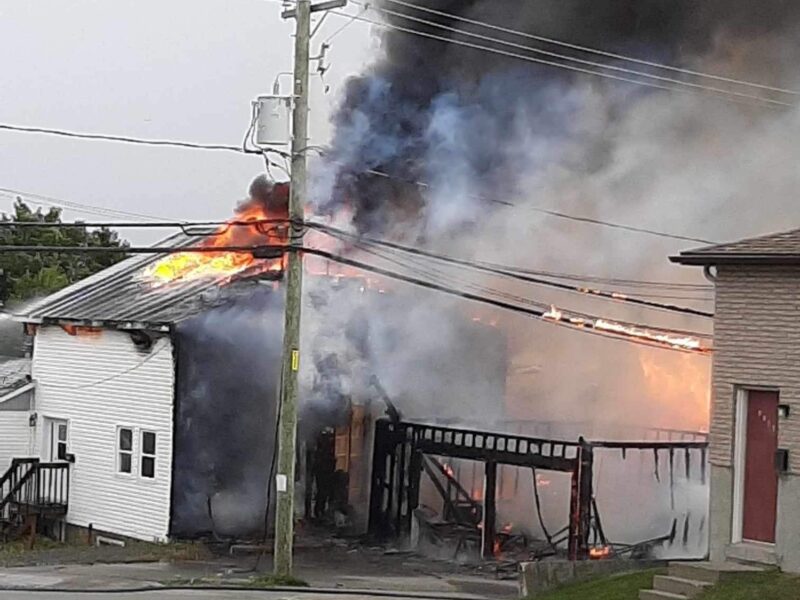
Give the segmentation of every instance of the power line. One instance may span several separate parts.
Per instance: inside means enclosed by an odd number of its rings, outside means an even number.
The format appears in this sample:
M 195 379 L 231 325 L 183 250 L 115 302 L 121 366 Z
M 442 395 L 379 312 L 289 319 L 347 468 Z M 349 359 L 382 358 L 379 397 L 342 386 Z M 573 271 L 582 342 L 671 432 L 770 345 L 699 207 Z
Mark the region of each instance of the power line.
M 332 14 L 366 22 L 377 26 L 444 42 L 484 51 L 539 64 L 560 68 L 572 71 L 662 90 L 674 92 L 695 93 L 694 90 L 648 82 L 608 73 L 604 73 L 585 68 L 534 57 L 461 40 L 457 40 L 421 31 L 370 19 L 360 16 L 333 10 L 330 10 Z M 775 106 L 794 107 L 794 104 L 763 98 L 757 98 L 759 104 L 746 100 L 718 95 L 717 97 L 727 101 L 750 106 L 761 105 L 774 108 Z M 722 92 L 728 95 L 733 96 L 741 96 L 740 92 Z M 715 88 L 707 88 L 705 90 L 718 94 Z
M 66 130 L 47 128 L 22 126 L 6 124 L 0 124 L 0 130 L 5 130 L 29 133 L 38 133 L 71 138 L 117 142 L 142 145 L 186 148 L 202 150 L 227 151 L 248 154 L 261 154 L 261 151 L 247 151 L 238 146 L 222 144 L 210 144 L 172 140 L 148 139 L 114 135 L 75 132 Z
M 127 218 L 154 220 L 158 220 L 161 218 L 155 216 L 90 205 L 51 197 L 17 190 L 9 188 L 4 188 L 0 187 L 0 195 L 6 195 L 16 200 L 18 196 L 21 200 L 26 200 L 34 204 L 52 206 L 89 214 L 99 215 L 107 217 L 112 216 Z
M 708 244 L 712 244 L 717 242 L 700 238 L 675 234 L 651 229 L 632 226 L 583 216 L 573 215 L 559 211 L 532 206 L 523 206 L 523 208 L 539 213 L 558 218 L 670 239 Z M 38 198 L 43 200 L 45 205 L 60 207 L 88 214 L 116 214 L 121 216 L 154 220 L 161 220 L 160 217 L 110 209 L 72 202 L 0 187 L 0 191 L 29 198 Z M 148 140 L 88 133 L 69 132 L 69 136 L 81 139 L 94 140 L 99 139 L 147 145 L 151 145 L 154 140 Z M 61 135 L 67 133 L 60 130 L 0 125 L 0 129 L 4 128 L 18 131 L 39 133 L 51 135 Z M 392 179 L 426 188 L 430 186 L 423 182 L 411 181 L 374 169 L 367 169 L 365 173 Z M 260 151 L 246 149 L 236 146 L 224 146 L 212 145 L 201 147 L 207 150 L 230 150 L 241 154 L 262 155 Z M 471 195 L 471 197 L 496 204 L 519 209 L 520 205 L 505 200 L 484 196 Z M 199 144 L 176 142 L 177 147 L 200 148 Z M 285 157 L 290 156 L 287 152 L 269 150 Z M 277 163 L 269 162 L 274 166 L 281 168 Z
M 186 235 L 211 236 L 221 235 L 234 227 L 253 227 L 259 229 L 265 225 L 276 224 L 285 224 L 291 221 L 285 218 L 263 218 L 248 220 L 168 221 L 150 222 L 106 221 L 46 222 L 31 221 L 27 222 L 9 221 L 0 221 L 0 229 L 29 228 L 108 228 L 112 229 L 131 228 L 151 229 L 170 228 L 181 229 Z M 514 275 L 518 274 L 547 277 L 572 281 L 600 283 L 622 287 L 642 287 L 700 293 L 712 290 L 713 286 L 662 281 L 607 278 L 552 271 L 527 269 L 516 266 L 478 260 L 470 262 L 483 267 L 500 269 Z M 376 243 L 389 243 L 382 240 L 360 236 L 320 223 L 305 223 L 309 226 L 325 227 L 338 234 L 354 239 Z M 671 296 L 660 293 L 635 292 L 640 297 L 670 298 L 692 300 L 705 300 L 705 297 L 679 296 Z M 213 231 L 206 229 L 214 226 L 221 229 Z M 193 231 L 196 227 L 200 231 Z
M 89 383 L 72 386 L 67 385 L 49 384 L 45 387 L 51 388 L 64 389 L 88 389 L 119 378 L 136 370 L 161 353 L 171 345 L 167 341 L 157 349 L 152 350 L 147 356 L 134 365 L 128 368 L 101 379 Z
M 318 223 L 308 223 L 308 226 L 338 237 L 387 247 L 407 253 L 425 257 L 460 266 L 475 269 L 489 273 L 540 285 L 600 298 L 678 313 L 709 318 L 713 317 L 713 313 L 699 310 L 693 308 L 661 303 L 607 291 L 585 288 L 517 273 L 503 265 L 492 266 L 486 263 L 465 260 L 435 253 L 425 250 L 370 237 L 353 235 L 341 229 Z
M 301 251 L 343 264 L 429 289 L 534 317 L 542 321 L 566 327 L 571 330 L 598 335 L 610 339 L 615 339 L 652 347 L 691 353 L 706 354 L 711 352 L 711 348 L 699 347 L 681 347 L 676 344 L 687 341 L 683 338 L 670 341 L 662 341 L 664 337 L 671 340 L 670 336 L 657 335 L 650 338 L 639 337 L 647 332 L 626 333 L 622 327 L 615 327 L 613 321 L 606 321 L 601 319 L 596 322 L 583 321 L 578 325 L 550 316 L 547 311 L 519 306 L 508 302 L 452 288 L 436 283 L 405 275 L 322 250 L 306 247 Z
M 713 93 L 789 107 L 795 106 L 794 104 L 754 95 L 695 83 L 654 74 L 642 72 L 615 65 L 606 64 L 528 46 L 460 29 L 425 19 L 418 18 L 404 13 L 376 6 L 370 6 L 371 9 L 376 11 L 444 30 L 453 32 L 457 34 L 507 46 L 550 57 L 598 68 L 627 74 Z M 566 66 L 560 63 L 554 63 L 550 66 Z M 595 76 L 600 74 L 594 71 Z
M 372 246 L 356 243 L 353 247 L 408 270 L 420 276 L 431 278 L 438 282 L 449 280 L 452 285 L 466 286 L 467 288 L 481 293 L 499 297 L 519 303 L 539 308 L 546 312 L 550 312 L 554 309 L 551 303 L 541 302 L 502 290 L 462 279 L 438 269 L 432 269 L 429 262 L 423 265 L 413 256 L 404 256 L 402 261 L 397 259 L 397 254 L 388 249 L 377 250 Z M 644 329 L 671 335 L 678 335 L 702 338 L 711 338 L 709 334 L 702 332 L 663 327 L 624 320 L 614 319 L 615 323 L 630 328 Z M 564 309 L 564 313 L 569 313 L 568 317 L 578 322 L 595 321 L 603 320 L 599 316 L 571 309 Z M 420 265 L 417 269 L 408 263 Z
M 485 195 L 468 194 L 468 197 L 512 208 L 523 208 L 535 212 L 558 218 L 632 232 L 670 239 L 707 244 L 715 244 L 720 242 L 695 237 L 677 234 L 646 228 L 638 227 L 610 221 L 565 213 L 561 211 L 526 205 L 519 205 L 509 201 Z M 398 181 L 424 188 L 431 187 L 427 183 L 396 176 L 377 169 L 364 169 L 364 173 Z M 338 161 L 331 161 L 335 164 L 345 164 Z M 324 158 L 326 155 L 321 153 Z
M 800 95 L 800 91 L 793 90 L 702 72 L 649 61 L 555 39 L 500 26 L 483 21 L 472 19 L 422 6 L 401 0 L 387 0 L 388 2 L 467 23 L 510 34 L 525 37 L 533 40 L 601 56 L 684 74 L 738 85 L 747 86 L 770 91 L 793 95 Z M 355 4 L 360 4 L 354 0 L 351 0 Z
M 249 253 L 260 252 L 265 254 L 258 258 L 266 258 L 268 253 L 275 253 L 277 258 L 286 251 L 287 246 L 281 245 L 256 245 L 202 246 L 152 246 L 148 247 L 130 246 L 57 246 L 29 245 L 0 245 L 0 253 L 62 253 L 66 254 L 79 253 L 108 253 L 131 254 L 169 254 L 192 253 Z
M 56 229 L 65 228 L 139 228 L 143 229 L 160 228 L 175 228 L 189 231 L 193 228 L 221 227 L 227 230 L 233 227 L 257 227 L 269 224 L 286 224 L 292 221 L 287 218 L 261 218 L 248 220 L 212 221 L 188 221 L 170 222 L 166 221 L 149 223 L 133 222 L 118 222 L 114 221 L 104 222 L 89 221 L 85 222 L 55 222 L 21 221 L 0 221 L 0 228 L 52 228 Z M 225 232 L 201 231 L 198 235 L 209 236 Z
M 298 251 L 397 280 L 526 315 L 573 330 L 657 348 L 704 354 L 710 352 L 710 348 L 700 347 L 698 340 L 672 336 L 666 333 L 654 333 L 653 331 L 668 331 L 660 328 L 631 328 L 615 321 L 603 319 L 569 319 L 564 321 L 559 312 L 521 306 L 502 300 L 461 290 L 392 271 L 317 248 L 275 245 L 204 247 L 133 247 L 127 248 L 111 247 L 17 246 L 0 246 L 0 253 L 29 252 L 60 253 L 112 252 L 138 254 L 173 254 L 189 252 L 231 252 L 250 253 L 257 258 L 276 258 L 289 251 Z

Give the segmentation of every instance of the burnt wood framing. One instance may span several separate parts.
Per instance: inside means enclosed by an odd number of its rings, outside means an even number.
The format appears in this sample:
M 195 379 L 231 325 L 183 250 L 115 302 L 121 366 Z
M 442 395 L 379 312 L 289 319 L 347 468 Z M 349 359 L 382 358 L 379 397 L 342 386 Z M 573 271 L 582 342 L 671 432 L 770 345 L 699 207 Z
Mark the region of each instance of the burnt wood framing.
M 419 502 L 422 472 L 426 472 L 444 502 L 445 512 L 464 525 L 476 525 L 471 514 L 479 513 L 482 523 L 482 552 L 485 558 L 492 556 L 496 545 L 496 478 L 498 464 L 571 473 L 570 520 L 565 529 L 568 555 L 571 560 L 588 559 L 591 533 L 599 524 L 599 516 L 593 522 L 593 475 L 594 457 L 597 451 L 621 450 L 624 458 L 627 451 L 652 451 L 657 469 L 659 452 L 666 452 L 671 456 L 678 451 L 686 453 L 687 478 L 689 451 L 700 451 L 700 475 L 704 478 L 707 443 L 696 441 L 667 442 L 659 441 L 629 442 L 588 441 L 581 437 L 576 441 L 536 438 L 513 434 L 382 419 L 376 422 L 370 501 L 369 532 L 377 538 L 408 537 Z M 472 510 L 480 507 L 438 460 L 432 457 L 442 457 L 471 460 L 484 463 L 484 497 L 482 510 Z M 466 506 L 462 506 L 462 495 L 466 495 Z

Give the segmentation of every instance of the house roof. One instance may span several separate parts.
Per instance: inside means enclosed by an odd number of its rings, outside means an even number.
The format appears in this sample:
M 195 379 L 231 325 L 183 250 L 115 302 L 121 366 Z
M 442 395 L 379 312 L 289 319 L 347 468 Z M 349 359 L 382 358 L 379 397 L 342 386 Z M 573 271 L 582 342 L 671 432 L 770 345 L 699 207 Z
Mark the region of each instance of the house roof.
M 677 256 L 669 257 L 672 262 L 689 265 L 748 264 L 800 265 L 800 228 L 789 231 L 745 239 L 733 242 L 708 246 L 686 251 Z
M 166 328 L 202 311 L 225 302 L 247 282 L 251 285 L 257 280 L 269 279 L 269 275 L 260 274 L 256 277 L 248 277 L 245 272 L 233 280 L 225 276 L 180 280 L 157 287 L 141 276 L 145 267 L 163 258 L 167 254 L 144 254 L 129 258 L 44 298 L 15 314 L 15 319 L 22 322 L 45 323 L 67 322 L 93 326 L 108 326 L 120 328 Z M 178 234 L 158 243 L 159 247 L 167 246 L 176 248 L 199 243 L 203 239 L 195 235 Z
M 0 356 L 0 398 L 30 382 L 31 364 L 31 360 L 27 358 L 10 357 Z

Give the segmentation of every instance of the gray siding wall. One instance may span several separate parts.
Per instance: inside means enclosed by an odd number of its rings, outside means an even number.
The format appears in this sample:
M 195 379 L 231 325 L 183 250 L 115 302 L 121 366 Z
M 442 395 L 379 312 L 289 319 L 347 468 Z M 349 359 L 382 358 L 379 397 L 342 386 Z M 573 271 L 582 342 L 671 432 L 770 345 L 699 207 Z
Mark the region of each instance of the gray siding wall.
M 800 268 L 752 267 L 720 267 L 716 284 L 716 311 L 714 341 L 712 412 L 709 459 L 714 465 L 732 467 L 735 400 L 736 387 L 765 387 L 779 389 L 782 403 L 791 405 L 791 413 L 789 419 L 782 419 L 779 425 L 779 447 L 790 449 L 790 472 L 800 475 Z
M 800 572 L 800 397 L 800 268 L 755 266 L 720 268 L 716 285 L 716 310 L 714 343 L 712 411 L 709 457 L 711 464 L 710 556 L 713 561 L 724 560 L 732 540 L 735 471 L 734 464 L 735 398 L 737 388 L 770 388 L 779 390 L 781 403 L 790 405 L 790 416 L 779 421 L 779 447 L 790 450 L 790 473 L 780 476 L 775 551 L 779 566 L 786 571 Z

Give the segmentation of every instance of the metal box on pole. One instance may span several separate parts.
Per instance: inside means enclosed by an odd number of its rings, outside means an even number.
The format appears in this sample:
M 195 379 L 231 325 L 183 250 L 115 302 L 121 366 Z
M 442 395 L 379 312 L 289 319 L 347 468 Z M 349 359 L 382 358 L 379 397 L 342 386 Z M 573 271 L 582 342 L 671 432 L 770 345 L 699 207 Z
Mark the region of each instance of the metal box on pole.
M 257 146 L 288 146 L 291 142 L 291 120 L 292 96 L 264 95 L 258 97 L 253 103 L 253 113 L 255 124 L 255 142 Z

